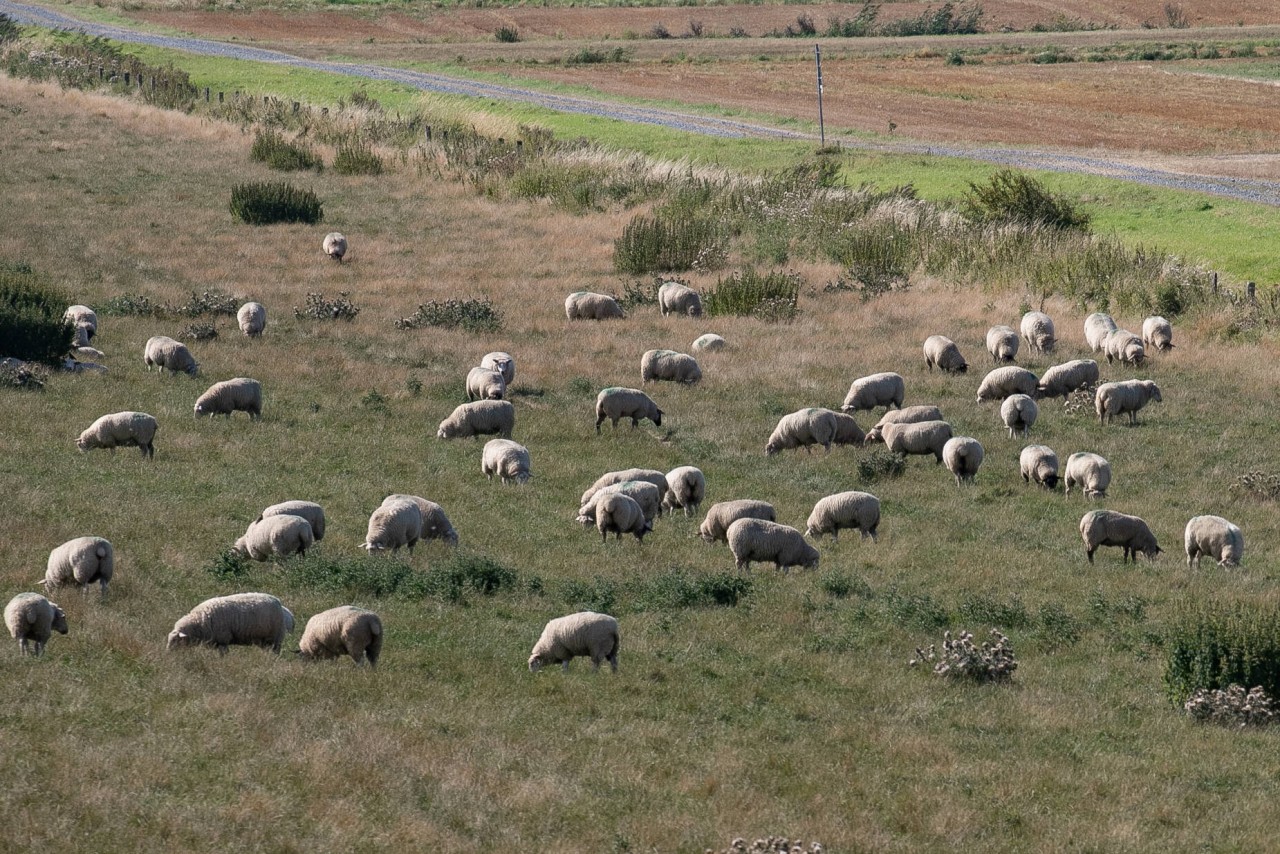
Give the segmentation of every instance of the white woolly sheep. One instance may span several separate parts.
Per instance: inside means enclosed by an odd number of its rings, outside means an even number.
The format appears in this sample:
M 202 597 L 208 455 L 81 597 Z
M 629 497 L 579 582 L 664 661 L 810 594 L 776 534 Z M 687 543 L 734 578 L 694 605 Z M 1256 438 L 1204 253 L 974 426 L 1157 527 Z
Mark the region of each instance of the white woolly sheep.
M 865 434 L 852 415 L 826 410 L 831 412 L 836 424 L 836 431 L 832 441 L 833 446 L 858 446 L 865 443 Z
M 225 655 L 230 645 L 258 646 L 279 654 L 284 638 L 294 627 L 293 615 L 276 597 L 265 593 L 251 592 L 212 598 L 204 601 L 176 621 L 167 639 L 167 650 L 173 650 L 183 647 L 205 645 L 216 647 L 220 655 Z
M 1104 343 L 1104 347 L 1108 363 L 1116 361 L 1133 366 L 1140 366 L 1145 359 L 1145 350 L 1140 337 L 1125 329 L 1118 329 L 1108 333 Z
M 64 313 L 64 323 L 77 328 L 77 340 L 83 338 L 83 343 L 78 343 L 77 346 L 86 346 L 97 333 L 98 325 L 98 319 L 96 313 L 87 306 L 78 304 L 68 307 Z
M 505 397 L 506 389 L 506 382 L 501 371 L 482 367 L 472 367 L 466 378 L 466 392 L 468 401 L 485 400 L 501 400 Z
M 670 281 L 664 283 L 659 287 L 657 297 L 662 316 L 667 316 L 672 313 L 694 317 L 702 317 L 703 310 L 700 295 L 692 289 L 678 282 Z
M 838 428 L 834 415 L 830 410 L 819 408 L 807 408 L 786 415 L 781 418 L 767 441 L 765 448 L 766 455 L 773 455 L 784 449 L 803 447 L 810 453 L 812 445 L 822 445 L 828 454 Z
M 886 424 L 882 429 L 882 437 L 889 451 L 910 455 L 921 455 L 934 454 L 937 464 L 943 463 L 943 448 L 953 434 L 951 425 L 947 422 L 939 420 L 901 424 L 897 423 Z
M 602 537 L 602 542 L 607 542 L 607 533 L 614 532 L 617 540 L 625 533 L 634 534 L 638 542 L 642 543 L 644 535 L 652 530 L 651 520 L 647 519 L 640 505 L 628 495 L 620 491 L 602 493 L 595 502 L 596 526 Z
M 98 448 L 112 449 L 113 454 L 116 447 L 137 446 L 144 457 L 154 458 L 154 440 L 158 427 L 156 419 L 149 414 L 132 411 L 125 411 L 102 416 L 79 435 L 76 443 L 79 450 L 83 452 Z
M 1123 547 L 1123 563 L 1131 559 L 1136 563 L 1137 552 L 1141 552 L 1152 561 L 1161 551 L 1154 536 L 1146 522 L 1138 517 L 1109 510 L 1093 510 L 1083 515 L 1079 526 L 1089 562 L 1093 564 L 1093 553 L 1101 546 Z
M 943 446 L 943 461 L 947 468 L 954 476 L 958 487 L 965 481 L 973 483 L 984 458 L 984 448 L 975 438 L 962 436 L 949 439 Z
M 92 347 L 86 346 L 81 346 L 74 348 L 73 355 L 79 359 L 101 360 L 107 355 L 102 351 Z
M 1080 359 L 1049 367 L 1039 379 L 1036 395 L 1042 398 L 1062 397 L 1065 401 L 1072 392 L 1099 382 L 1099 369 L 1096 360 Z
M 1202 515 L 1191 518 L 1185 527 L 1184 542 L 1188 568 L 1199 566 L 1201 556 L 1207 555 L 1223 567 L 1239 566 L 1242 560 L 1244 548 L 1244 539 L 1240 528 L 1222 517 L 1211 515 Z
M 1105 352 L 1105 341 L 1108 334 L 1118 328 L 1113 318 L 1109 315 L 1102 313 L 1092 313 L 1084 320 L 1084 332 L 1087 343 L 1094 353 Z
M 1021 336 L 1026 342 L 1030 350 L 1045 353 L 1053 351 L 1056 343 L 1054 323 L 1048 315 L 1039 311 L 1031 311 L 1024 314 L 1020 324 Z
M 262 335 L 266 325 L 267 316 L 266 309 L 261 303 L 251 301 L 243 304 L 237 311 L 237 321 L 240 331 L 247 337 L 258 337 Z
M 376 668 L 383 641 L 383 627 L 379 615 L 372 611 L 351 605 L 336 606 L 313 616 L 307 622 L 300 640 L 298 654 L 303 661 L 336 659 L 342 656 L 350 656 L 357 666 L 363 665 L 367 659 L 370 668 Z
M 1019 347 L 1018 333 L 1010 327 L 1005 325 L 997 325 L 989 329 L 986 335 L 986 347 L 992 358 L 993 363 L 1010 362 L 1015 361 Z
M 529 671 L 536 672 L 546 665 L 561 664 L 564 672 L 568 672 L 570 660 L 578 656 L 590 656 L 594 670 L 598 670 L 602 661 L 608 661 L 613 672 L 617 673 L 620 636 L 616 618 L 596 612 L 585 611 L 550 620 L 535 644 L 528 660 Z
M 500 372 L 504 381 L 508 386 L 514 381 L 516 370 L 514 358 L 508 353 L 496 350 L 485 355 L 480 362 L 480 367 Z
M 1102 423 L 1113 422 L 1116 415 L 1128 413 L 1130 425 L 1136 425 L 1136 413 L 1143 408 L 1151 401 L 1162 402 L 1161 392 L 1156 383 L 1150 380 L 1129 380 L 1125 381 L 1105 383 L 1097 388 L 1095 395 L 1095 411 Z
M 302 517 L 310 524 L 312 530 L 314 542 L 320 542 L 324 538 L 326 519 L 323 507 L 318 503 L 301 500 L 289 500 L 268 506 L 254 521 L 259 522 L 268 517 L 280 515 L 290 515 Z
M 821 498 L 815 505 L 807 520 L 806 535 L 818 539 L 829 532 L 837 541 L 839 529 L 857 529 L 863 539 L 870 537 L 873 541 L 877 541 L 877 531 L 881 516 L 880 499 L 869 493 L 858 491 L 846 491 Z
M 931 372 L 935 366 L 946 373 L 967 373 L 967 363 L 956 344 L 951 339 L 941 335 L 931 335 L 924 341 L 923 352 L 927 367 Z
M 53 549 L 49 555 L 45 577 L 41 583 L 47 593 L 59 587 L 74 583 L 82 592 L 95 581 L 99 584 L 101 597 L 106 597 L 114 566 L 114 554 L 112 544 L 102 537 L 85 536 L 70 540 Z
M 696 515 L 705 496 L 706 489 L 705 476 L 701 470 L 692 466 L 680 466 L 667 473 L 666 478 L 668 485 L 662 501 L 663 511 L 672 512 L 678 508 L 682 508 L 686 517 L 692 513 Z
M 597 506 L 604 496 L 613 493 L 622 493 L 633 499 L 640 507 L 646 520 L 652 524 L 661 511 L 661 502 L 664 492 L 652 483 L 645 481 L 626 481 L 606 486 L 596 491 L 583 503 L 578 512 L 577 521 L 586 526 L 596 525 L 597 519 Z
M 361 547 L 370 552 L 391 550 L 398 551 L 400 547 L 406 546 L 411 555 L 416 542 L 422 537 L 423 519 L 421 508 L 416 502 L 403 498 L 395 500 L 388 498 L 384 503 L 374 510 L 369 519 L 365 541 Z
M 186 345 L 166 336 L 154 336 L 148 339 L 144 348 L 144 362 L 149 372 L 154 365 L 158 370 L 162 376 L 166 370 L 173 373 L 184 372 L 192 376 L 198 373 L 199 367 Z
M 795 565 L 815 569 L 819 566 L 819 552 L 807 542 L 799 531 L 792 527 L 760 519 L 750 518 L 741 518 L 731 524 L 725 534 L 738 570 L 749 572 L 751 561 L 773 562 L 777 569 L 785 571 Z
M 198 398 L 194 406 L 194 412 L 197 417 L 202 416 L 225 415 L 229 421 L 234 410 L 247 412 L 251 420 L 260 420 L 262 408 L 262 390 L 261 383 L 255 379 L 243 377 L 215 383 Z
M 582 495 L 580 504 L 587 504 L 592 496 L 606 487 L 630 481 L 639 481 L 651 483 L 658 489 L 660 496 L 665 495 L 669 488 L 669 484 L 666 474 L 660 471 L 651 469 L 632 468 L 627 470 L 612 471 L 600 476 Z
M 943 419 L 940 408 L 934 405 L 914 405 L 900 409 L 887 411 L 873 427 L 866 432 L 864 444 L 883 441 L 883 429 L 885 425 L 892 423 L 918 423 L 924 421 L 939 421 Z
M 656 404 L 644 391 L 632 388 L 610 387 L 604 389 L 598 394 L 595 407 L 596 417 L 595 430 L 600 433 L 600 427 L 606 418 L 610 419 L 615 430 L 620 418 L 630 418 L 634 430 L 641 418 L 648 418 L 656 426 L 661 426 L 663 413 Z
M 1101 498 L 1105 496 L 1112 478 L 1112 470 L 1109 461 L 1097 454 L 1088 452 L 1076 452 L 1068 457 L 1064 475 L 1064 494 L 1068 496 L 1073 486 L 1078 486 L 1085 496 L 1091 498 Z
M 1020 452 L 1019 463 L 1020 473 L 1025 483 L 1035 482 L 1049 489 L 1054 489 L 1059 479 L 1059 461 L 1055 452 L 1050 448 L 1044 445 L 1028 445 Z
M 457 546 L 459 537 L 441 505 L 416 495 L 404 494 L 394 494 L 386 497 L 382 503 L 386 505 L 406 501 L 417 505 L 422 517 L 421 540 L 444 540 L 448 545 Z
M 1015 366 L 1005 366 L 990 371 L 981 382 L 977 395 L 977 403 L 995 400 L 1002 400 L 1012 394 L 1034 395 L 1038 387 L 1038 378 L 1031 371 Z
M 1038 407 L 1033 398 L 1025 394 L 1015 394 L 1007 397 L 1001 405 L 1000 414 L 1003 423 L 1008 429 L 1010 439 L 1014 438 L 1019 430 L 1024 438 L 1028 435 L 1029 430 L 1034 424 L 1038 417 Z
M 568 320 L 602 320 L 627 317 L 625 313 L 614 298 L 608 295 L 590 292 L 576 292 L 569 295 L 565 301 L 565 312 Z
M 348 240 L 342 233 L 336 232 L 331 232 L 324 237 L 322 243 L 322 250 L 329 258 L 337 262 L 341 262 L 348 250 Z
M 46 644 L 54 630 L 63 635 L 69 633 L 65 612 L 57 605 L 38 593 L 22 593 L 16 595 L 8 602 L 4 611 L 5 624 L 13 638 L 18 641 L 20 654 L 42 655 Z
M 711 506 L 699 529 L 699 537 L 709 544 L 718 541 L 727 542 L 727 530 L 732 523 L 742 518 L 755 518 L 772 522 L 776 521 L 776 510 L 769 502 L 748 499 L 741 499 L 715 503 Z
M 1142 328 L 1142 341 L 1145 347 L 1154 349 L 1164 352 L 1175 348 L 1172 342 L 1173 332 L 1170 322 L 1162 316 L 1150 316 L 1144 320 Z
M 727 341 L 721 336 L 710 332 L 699 337 L 692 343 L 691 348 L 694 352 L 713 352 L 721 350 L 725 348 Z
M 692 356 L 669 350 L 652 349 L 645 352 L 641 360 L 641 378 L 644 383 L 655 381 L 668 381 L 692 384 L 699 382 L 702 376 L 700 366 Z
M 511 440 L 503 439 L 495 439 L 487 442 L 482 452 L 482 471 L 491 482 L 496 473 L 504 485 L 513 481 L 519 484 L 525 484 L 532 476 L 530 467 L 530 454 L 526 447 Z
M 280 514 L 266 517 L 249 525 L 244 535 L 235 541 L 232 548 L 238 554 L 256 561 L 265 561 L 275 558 L 285 558 L 297 553 L 305 558 L 306 550 L 314 544 L 314 533 L 308 520 L 300 516 L 288 514 Z
M 496 434 L 503 438 L 511 438 L 515 420 L 515 408 L 508 400 L 481 400 L 460 405 L 454 409 L 450 416 L 441 422 L 438 428 L 437 437 L 441 439 L 476 437 L 483 435 Z
M 854 380 L 841 406 L 841 410 L 847 413 L 863 410 L 870 410 L 880 406 L 891 408 L 900 408 L 905 397 L 905 386 L 903 378 L 899 374 L 891 372 L 881 372 Z

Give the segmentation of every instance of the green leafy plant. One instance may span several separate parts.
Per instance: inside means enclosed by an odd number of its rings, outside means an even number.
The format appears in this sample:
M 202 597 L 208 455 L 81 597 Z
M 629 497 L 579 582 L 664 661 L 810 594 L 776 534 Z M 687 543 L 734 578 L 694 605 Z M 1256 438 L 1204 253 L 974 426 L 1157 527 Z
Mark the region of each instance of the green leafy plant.
M 319 171 L 324 167 L 320 157 L 308 146 L 296 140 L 288 140 L 277 130 L 269 128 L 259 132 L 255 137 L 250 153 L 250 159 L 267 164 L 270 168 L 282 171 L 314 170 Z
M 962 205 L 963 214 L 972 221 L 982 223 L 1013 221 L 1027 225 L 1041 225 L 1056 229 L 1087 231 L 1091 218 L 1063 196 L 1050 192 L 1041 182 L 1027 174 L 1006 169 L 997 171 L 985 184 L 970 183 Z
M 495 37 L 498 42 L 505 43 L 515 43 L 521 41 L 518 29 L 512 25 L 504 25 L 495 30 Z
M 323 220 L 323 204 L 311 189 L 299 189 L 286 182 L 258 182 L 234 185 L 232 189 L 230 205 L 231 213 L 243 222 L 253 225 L 264 225 L 278 223 L 299 223 L 316 224 Z
M 614 266 L 617 271 L 626 274 L 637 274 L 698 269 L 714 269 L 722 265 L 725 258 L 725 235 L 716 218 L 704 214 L 687 216 L 677 212 L 658 212 L 655 216 L 637 215 L 624 228 L 622 235 L 614 243 Z
M 133 316 L 154 317 L 162 315 L 165 310 L 163 306 L 152 301 L 149 297 L 139 294 L 120 294 L 108 298 L 97 306 L 96 310 L 98 314 L 110 316 Z
M 385 170 L 385 166 L 380 156 L 374 151 L 369 143 L 361 139 L 348 139 L 339 144 L 338 150 L 333 163 L 333 170 L 339 174 L 348 175 L 380 175 Z
M 1280 612 L 1262 606 L 1237 604 L 1229 605 L 1212 604 L 1189 608 L 1178 615 L 1167 632 L 1166 643 L 1167 658 L 1164 680 L 1170 702 L 1180 705 L 1200 689 L 1225 689 L 1232 684 L 1259 686 L 1270 696 L 1280 695 Z
M 216 289 L 203 291 L 199 293 L 192 291 L 188 300 L 176 306 L 167 307 L 168 312 L 188 317 L 198 317 L 202 315 L 214 315 L 235 316 L 241 303 L 241 299 L 235 296 Z
M 715 287 L 703 295 L 704 312 L 709 316 L 735 315 L 742 316 L 759 314 L 762 306 L 773 312 L 776 319 L 793 317 L 798 310 L 797 306 L 799 293 L 803 280 L 797 273 L 774 271 L 761 274 L 751 267 L 733 274 L 728 279 L 719 279 Z
M 879 446 L 859 459 L 857 465 L 858 477 L 863 484 L 870 484 L 880 480 L 897 478 L 905 472 L 906 468 L 905 456 L 889 451 L 885 448 Z
M 433 301 L 419 305 L 415 313 L 409 317 L 396 320 L 394 324 L 397 329 L 417 329 L 429 326 L 449 328 L 460 328 L 473 333 L 499 331 L 502 326 L 502 313 L 487 299 L 451 300 Z
M 300 319 L 336 319 L 353 320 L 361 310 L 351 301 L 347 292 L 343 291 L 338 293 L 337 297 L 333 299 L 326 298 L 323 293 L 308 292 L 304 307 L 294 307 L 294 316 Z

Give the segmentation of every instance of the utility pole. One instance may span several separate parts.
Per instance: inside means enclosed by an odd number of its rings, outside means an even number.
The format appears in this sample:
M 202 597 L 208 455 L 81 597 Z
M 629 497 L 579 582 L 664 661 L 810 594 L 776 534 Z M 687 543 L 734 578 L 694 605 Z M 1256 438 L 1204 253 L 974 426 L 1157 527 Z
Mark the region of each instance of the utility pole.
M 823 113 L 823 87 L 820 46 L 821 45 L 815 44 L 815 55 L 817 75 L 817 96 L 820 131 L 820 144 L 825 148 L 825 131 Z

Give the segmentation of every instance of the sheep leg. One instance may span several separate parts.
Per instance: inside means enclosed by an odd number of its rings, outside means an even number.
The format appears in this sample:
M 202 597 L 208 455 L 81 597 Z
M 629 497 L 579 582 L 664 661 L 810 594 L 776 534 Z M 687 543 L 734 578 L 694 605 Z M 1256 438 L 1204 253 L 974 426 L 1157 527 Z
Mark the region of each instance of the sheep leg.
M 569 659 L 566 659 L 561 663 L 562 667 L 562 672 L 567 673 L 569 670 Z
M 1086 553 L 1089 563 L 1093 565 L 1093 555 L 1096 548 L 1087 548 Z

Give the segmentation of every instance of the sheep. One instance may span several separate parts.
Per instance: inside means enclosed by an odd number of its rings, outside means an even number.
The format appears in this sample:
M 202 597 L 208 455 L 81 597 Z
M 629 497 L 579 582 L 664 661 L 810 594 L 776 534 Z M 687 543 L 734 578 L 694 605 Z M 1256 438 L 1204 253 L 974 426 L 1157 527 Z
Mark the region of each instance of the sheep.
M 1088 452 L 1076 452 L 1068 457 L 1064 475 L 1064 495 L 1069 495 L 1072 486 L 1079 486 L 1082 493 L 1088 498 L 1104 498 L 1112 477 L 1112 470 L 1109 461 L 1097 454 Z
M 611 387 L 600 390 L 595 403 L 596 420 L 595 426 L 597 434 L 606 417 L 612 421 L 612 425 L 615 429 L 620 418 L 630 418 L 634 429 L 642 418 L 648 418 L 656 426 L 661 426 L 663 412 L 645 392 L 632 388 Z
M 1124 548 L 1123 562 L 1128 562 L 1130 558 L 1136 563 L 1137 552 L 1142 552 L 1152 561 L 1161 551 L 1154 536 L 1146 522 L 1138 517 L 1109 510 L 1092 510 L 1082 516 L 1079 527 L 1089 562 L 1093 564 L 1093 554 L 1099 546 L 1116 546 Z
M 1243 557 L 1244 545 L 1243 535 L 1239 527 L 1222 517 L 1211 515 L 1202 515 L 1191 518 L 1185 529 L 1184 541 L 1188 568 L 1199 567 L 1200 557 L 1206 555 L 1217 561 L 1219 566 L 1226 567 L 1239 566 Z
M 604 294 L 589 292 L 576 292 L 569 295 L 565 301 L 565 311 L 567 319 L 571 321 L 580 319 L 587 320 L 603 320 L 617 318 L 621 319 L 627 316 L 614 298 Z
M 1109 364 L 1115 361 L 1134 366 L 1140 366 L 1145 358 L 1145 350 L 1140 337 L 1127 330 L 1118 329 L 1108 333 L 1104 343 L 1105 353 Z
M 1015 361 L 1019 346 L 1019 341 L 1017 332 L 1007 325 L 997 325 L 989 329 L 986 335 L 986 347 L 992 358 L 993 363 L 1007 363 Z
M 265 593 L 249 592 L 207 599 L 177 620 L 168 636 L 166 648 L 170 651 L 183 647 L 203 645 L 214 646 L 220 655 L 226 655 L 230 645 L 258 646 L 271 649 L 273 653 L 279 654 L 284 638 L 294 627 L 293 615 L 277 597 Z
M 514 380 L 516 373 L 514 358 L 508 353 L 496 350 L 485 355 L 480 362 L 480 367 L 500 372 L 506 385 L 510 386 Z
M 607 533 L 614 532 L 617 540 L 625 533 L 635 534 L 638 542 L 642 543 L 644 534 L 653 530 L 651 521 L 645 517 L 644 511 L 634 499 L 620 491 L 604 492 L 595 502 L 595 510 L 596 526 L 602 537 L 602 542 L 607 542 Z
M 931 372 L 935 366 L 946 373 L 963 373 L 967 372 L 968 365 L 955 343 L 951 339 L 941 335 L 933 335 L 924 340 L 923 351 L 927 367 Z
M 726 533 L 727 541 L 739 571 L 749 572 L 751 561 L 772 561 L 777 569 L 785 571 L 795 565 L 815 569 L 819 566 L 819 554 L 816 548 L 804 540 L 800 532 L 792 527 L 760 519 L 742 517 L 731 524 Z
M 836 432 L 832 440 L 832 445 L 843 446 L 858 446 L 865 443 L 865 434 L 857 423 L 853 416 L 844 413 L 831 411 L 831 413 L 835 420 L 836 426 Z
M 808 453 L 811 445 L 822 445 L 828 454 L 838 428 L 834 415 L 831 411 L 821 408 L 806 408 L 781 417 L 766 443 L 765 452 L 767 456 L 771 456 L 785 449 L 804 447 Z
M 1105 339 L 1109 333 L 1117 329 L 1117 325 L 1111 316 L 1103 313 L 1092 313 L 1084 320 L 1084 333 L 1087 342 L 1093 353 L 1105 352 Z
M 686 517 L 692 513 L 696 515 L 705 496 L 706 486 L 704 473 L 694 466 L 680 466 L 667 473 L 666 478 L 668 487 L 662 500 L 663 511 L 672 512 L 678 508 L 682 508 Z
M 857 529 L 862 539 L 869 537 L 875 542 L 877 538 L 877 531 L 881 516 L 881 507 L 879 499 L 869 493 L 857 491 L 846 491 L 823 497 L 816 503 L 807 520 L 805 535 L 819 540 L 824 534 L 829 533 L 837 540 L 839 530 L 844 528 Z
M 933 421 L 944 420 L 941 411 L 936 405 L 915 405 L 900 409 L 887 411 L 873 427 L 865 433 L 864 445 L 883 441 L 883 429 L 885 425 L 892 423 L 918 423 L 922 421 Z
M 524 484 L 531 478 L 529 450 L 524 446 L 508 439 L 495 439 L 487 442 L 482 452 L 482 471 L 491 482 L 495 474 L 499 476 L 501 483 L 506 484 L 513 481 L 519 484 Z
M 1101 423 L 1113 422 L 1116 415 L 1128 413 L 1130 426 L 1136 425 L 1136 413 L 1151 401 L 1162 402 L 1161 390 L 1152 380 L 1128 380 L 1126 381 L 1105 383 L 1097 388 L 1095 395 L 1095 410 Z
M 47 593 L 67 584 L 74 584 L 83 592 L 88 586 L 96 581 L 99 585 L 101 597 L 106 598 L 109 583 L 113 575 L 114 563 L 113 545 L 103 537 L 85 536 L 70 540 L 53 549 L 50 553 L 44 578 L 40 583 Z
M 698 530 L 700 538 L 709 544 L 718 541 L 727 542 L 727 529 L 736 520 L 746 518 L 755 518 L 772 522 L 776 521 L 776 511 L 772 504 L 764 501 L 746 499 L 719 502 L 712 505 Z
M 694 352 L 714 352 L 724 349 L 727 343 L 725 339 L 721 336 L 713 333 L 708 333 L 699 337 L 692 343 L 691 348 Z
M 1174 348 L 1172 341 L 1173 332 L 1170 322 L 1162 316 L 1150 316 L 1144 320 L 1142 328 L 1142 342 L 1145 347 L 1165 352 Z
M 381 504 L 386 505 L 406 501 L 417 505 L 422 517 L 421 541 L 439 539 L 452 546 L 456 546 L 460 538 L 452 525 L 441 505 L 416 495 L 402 494 L 394 494 L 386 497 Z
M 315 538 L 309 521 L 303 517 L 290 514 L 277 514 L 250 523 L 245 533 L 233 544 L 232 549 L 237 555 L 261 562 L 276 558 L 284 558 L 297 553 L 305 558 L 306 550 L 313 545 Z
M 977 393 L 977 403 L 995 400 L 1002 400 L 1012 394 L 1024 394 L 1029 396 L 1036 393 L 1039 381 L 1035 374 L 1023 368 L 1014 366 L 1005 366 L 990 371 L 983 379 Z
M 608 661 L 613 672 L 617 673 L 620 636 L 617 619 L 609 615 L 588 611 L 584 611 L 550 620 L 532 650 L 528 662 L 529 672 L 535 672 L 549 664 L 561 664 L 564 672 L 568 672 L 570 660 L 578 656 L 590 656 L 594 670 L 598 670 L 602 661 Z
M 300 500 L 288 500 L 270 506 L 264 509 L 254 521 L 260 522 L 269 517 L 280 515 L 291 515 L 300 517 L 306 520 L 311 526 L 314 542 L 322 541 L 325 533 L 326 519 L 323 507 L 318 503 Z
M 441 422 L 438 428 L 437 438 L 444 439 L 475 437 L 484 434 L 496 434 L 503 438 L 510 439 L 514 427 L 515 415 L 514 405 L 504 400 L 481 400 L 460 405 L 454 409 L 450 416 Z
M 30 654 L 37 657 L 41 655 L 53 631 L 66 635 L 68 628 L 65 612 L 55 603 L 36 593 L 19 593 L 8 602 L 4 611 L 5 623 L 12 637 L 19 642 L 20 655 Z
M 307 622 L 300 640 L 298 654 L 303 661 L 330 660 L 346 655 L 350 656 L 357 666 L 363 665 L 367 659 L 370 668 L 376 668 L 383 641 L 383 627 L 379 615 L 372 611 L 351 605 L 336 606 L 313 616 Z
M 630 469 L 608 472 L 601 476 L 581 495 L 580 504 L 587 504 L 596 493 L 608 486 L 630 481 L 639 481 L 651 483 L 657 488 L 660 496 L 666 494 L 669 488 L 669 484 L 666 474 L 658 470 L 635 468 Z
M 501 371 L 483 367 L 472 367 L 466 378 L 466 393 L 468 401 L 483 400 L 501 400 L 505 397 L 506 389 L 506 381 Z
M 396 500 L 388 498 L 384 503 L 374 510 L 369 519 L 365 541 L 361 547 L 370 552 L 391 550 L 398 551 L 400 547 L 406 546 L 412 555 L 413 547 L 422 536 L 423 524 L 423 516 L 420 506 L 415 502 L 402 497 Z
M 851 385 L 841 407 L 841 411 L 851 413 L 860 410 L 870 410 L 882 405 L 886 408 L 900 408 L 904 399 L 905 382 L 898 373 L 883 372 L 856 379 Z
M 947 440 L 943 447 L 943 459 L 947 469 L 954 475 L 958 487 L 966 481 L 971 483 L 975 481 L 976 474 L 984 459 L 984 449 L 978 441 L 971 437 L 954 437 Z
M 265 307 L 257 302 L 251 301 L 243 304 L 237 311 L 237 321 L 240 331 L 247 337 L 253 338 L 261 336 L 265 328 L 267 315 Z
M 154 458 L 154 439 L 159 427 L 156 419 L 149 414 L 133 411 L 125 411 L 102 416 L 81 433 L 76 441 L 78 449 L 82 452 L 98 448 L 109 448 L 114 453 L 115 447 L 137 446 L 144 458 Z
M 1077 390 L 1097 383 L 1099 378 L 1099 369 L 1096 361 L 1089 359 L 1080 359 L 1049 367 L 1040 378 L 1035 395 L 1041 398 L 1053 398 L 1061 396 L 1065 403 L 1070 394 Z
M 953 435 L 951 425 L 945 421 L 938 420 L 904 424 L 890 423 L 881 428 L 883 439 L 889 451 L 911 455 L 919 455 L 934 454 L 937 464 L 943 463 L 943 449 L 946 443 Z
M 621 483 L 608 485 L 597 491 L 578 509 L 577 522 L 587 526 L 596 525 L 598 516 L 597 509 L 600 502 L 607 494 L 618 493 L 625 494 L 638 504 L 646 520 L 652 524 L 661 511 L 661 503 L 664 492 L 652 483 L 644 481 L 626 481 Z
M 1038 407 L 1033 398 L 1025 394 L 1015 394 L 1007 397 L 1001 405 L 1000 412 L 1002 421 L 1008 429 L 1010 439 L 1014 438 L 1016 433 L 1020 430 L 1024 439 L 1028 434 L 1029 430 L 1034 424 L 1038 417 Z
M 348 249 L 348 240 L 341 232 L 331 232 L 324 237 L 322 243 L 322 250 L 329 258 L 337 262 L 341 263 Z
M 68 307 L 64 313 L 64 323 L 74 327 L 76 332 L 77 347 L 87 346 L 93 337 L 97 334 L 98 320 L 96 313 L 87 306 L 78 304 Z
M 90 346 L 80 346 L 73 349 L 73 355 L 79 359 L 100 360 L 105 358 L 106 354 L 102 351 Z
M 1019 463 L 1020 473 L 1025 483 L 1035 482 L 1051 490 L 1055 488 L 1059 480 L 1059 461 L 1055 452 L 1049 447 L 1042 445 L 1028 445 L 1020 452 Z
M 1023 315 L 1020 326 L 1021 336 L 1026 342 L 1030 350 L 1045 353 L 1052 352 L 1056 345 L 1054 324 L 1051 318 L 1045 313 L 1038 311 L 1030 311 Z
M 643 383 L 654 381 L 669 381 L 687 384 L 694 384 L 700 381 L 702 376 L 700 366 L 692 356 L 669 350 L 652 349 L 645 352 L 641 360 L 641 378 Z
M 193 376 L 198 373 L 199 367 L 186 345 L 166 336 L 152 336 L 146 343 L 144 349 L 144 362 L 149 372 L 154 365 L 161 376 L 167 371 L 175 373 L 181 371 Z
M 659 288 L 657 295 L 661 314 L 665 317 L 674 312 L 692 317 L 702 317 L 703 310 L 700 295 L 692 289 L 681 283 L 673 281 L 664 282 Z
M 250 420 L 260 420 L 262 408 L 262 384 L 254 378 L 239 377 L 216 383 L 204 392 L 197 400 L 194 406 L 195 417 L 223 414 L 229 420 L 234 411 L 244 411 L 248 413 Z

